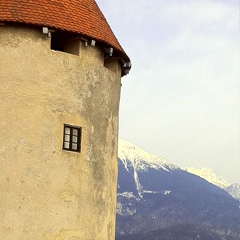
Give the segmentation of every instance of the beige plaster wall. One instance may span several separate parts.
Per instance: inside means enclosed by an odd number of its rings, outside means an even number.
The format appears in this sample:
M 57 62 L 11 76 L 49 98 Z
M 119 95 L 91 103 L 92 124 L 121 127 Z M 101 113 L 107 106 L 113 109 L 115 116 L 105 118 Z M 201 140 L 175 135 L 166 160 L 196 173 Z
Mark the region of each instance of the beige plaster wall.
M 100 48 L 90 46 L 86 47 L 80 42 L 80 56 L 50 50 L 50 39 L 41 33 L 41 28 L 37 29 L 18 26 L 0 26 L 0 173 L 0 239 L 9 240 L 89 240 L 93 239 L 114 240 L 117 173 L 118 108 L 119 104 L 121 71 L 117 61 L 115 73 L 103 66 L 103 53 Z M 63 124 L 69 124 L 82 127 L 82 149 L 81 153 L 62 151 Z

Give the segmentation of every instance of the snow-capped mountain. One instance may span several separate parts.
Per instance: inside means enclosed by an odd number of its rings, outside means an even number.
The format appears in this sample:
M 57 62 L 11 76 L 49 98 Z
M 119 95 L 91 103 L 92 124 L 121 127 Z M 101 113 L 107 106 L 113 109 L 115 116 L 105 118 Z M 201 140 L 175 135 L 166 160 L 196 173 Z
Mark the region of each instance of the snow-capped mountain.
M 179 236 L 177 239 L 208 239 L 215 240 L 224 238 L 234 240 L 240 239 L 240 203 L 229 195 L 226 191 L 210 183 L 204 179 L 188 172 L 162 158 L 152 155 L 132 144 L 123 140 L 119 140 L 118 183 L 117 223 L 116 230 L 117 240 L 124 239 L 174 239 Z M 160 233 L 162 238 L 156 238 Z
M 239 200 L 240 202 L 240 184 L 236 183 L 232 184 L 226 188 L 225 189 L 227 192 L 235 198 Z
M 231 196 L 240 201 L 240 184 L 237 183 L 231 184 L 225 179 L 223 177 L 219 176 L 212 170 L 208 168 L 195 168 L 189 167 L 185 169 L 188 172 L 198 176 L 219 187 L 223 189 L 228 192 Z
M 125 168 L 127 172 L 133 176 L 139 196 L 141 196 L 141 193 L 145 191 L 149 191 L 144 189 L 139 181 L 137 171 L 144 172 L 152 169 L 159 170 L 161 169 L 166 171 L 169 172 L 175 169 L 179 169 L 179 167 L 168 162 L 166 159 L 157 157 L 157 156 L 152 155 L 145 151 L 135 145 L 121 139 L 119 139 L 118 156 Z
M 222 177 L 217 175 L 212 169 L 208 168 L 199 168 L 187 167 L 185 170 L 190 173 L 194 174 L 202 178 L 203 178 L 209 182 L 219 187 L 224 189 L 231 185 L 230 184 L 227 180 Z
M 133 144 L 124 140 L 120 139 L 119 140 L 118 157 L 121 159 L 127 169 L 128 164 L 131 163 L 132 167 L 133 165 L 136 170 L 146 170 L 147 172 L 148 167 L 156 169 L 165 169 L 167 172 L 170 169 L 180 168 L 168 162 L 166 159 L 155 156 L 145 151 Z

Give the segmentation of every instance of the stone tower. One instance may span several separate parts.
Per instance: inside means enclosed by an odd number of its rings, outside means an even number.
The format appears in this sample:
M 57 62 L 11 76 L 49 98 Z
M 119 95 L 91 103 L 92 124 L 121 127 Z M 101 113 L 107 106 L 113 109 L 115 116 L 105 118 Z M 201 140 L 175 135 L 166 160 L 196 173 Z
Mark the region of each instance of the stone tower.
M 129 58 L 120 45 L 94 0 L 0 0 L 0 167 L 0 239 L 10 240 L 114 240 L 117 173 L 118 117 L 121 77 L 127 74 L 131 66 Z

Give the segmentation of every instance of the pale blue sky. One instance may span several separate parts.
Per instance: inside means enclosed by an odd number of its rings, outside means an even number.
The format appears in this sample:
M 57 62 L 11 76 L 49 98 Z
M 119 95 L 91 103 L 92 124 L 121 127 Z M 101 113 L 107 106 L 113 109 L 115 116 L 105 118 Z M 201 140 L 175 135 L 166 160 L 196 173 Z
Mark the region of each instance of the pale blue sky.
M 133 66 L 130 74 L 122 79 L 122 92 L 120 108 L 120 137 L 133 143 L 153 154 L 167 159 L 171 162 L 180 166 L 209 167 L 232 182 L 240 182 L 240 111 L 239 54 L 239 0 L 228 1 L 222 0 L 127 0 L 96 0 L 120 43 L 131 59 Z

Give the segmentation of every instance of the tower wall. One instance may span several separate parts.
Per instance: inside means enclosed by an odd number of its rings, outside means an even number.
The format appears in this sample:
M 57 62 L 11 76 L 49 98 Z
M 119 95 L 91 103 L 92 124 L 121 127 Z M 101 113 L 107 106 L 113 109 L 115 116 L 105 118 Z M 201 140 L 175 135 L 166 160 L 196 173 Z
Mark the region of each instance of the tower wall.
M 79 56 L 57 51 L 50 50 L 50 39 L 41 33 L 41 28 L 32 28 L 20 26 L 7 25 L 0 27 L 0 173 L 0 239 L 9 240 L 87 240 L 96 239 L 103 240 L 114 239 L 117 173 L 117 156 L 118 114 L 121 79 L 121 69 L 117 60 L 111 62 L 115 67 L 110 70 L 104 66 L 104 52 L 101 47 L 85 46 L 83 42 L 79 41 Z M 82 128 L 81 147 L 81 153 L 62 150 L 63 140 L 63 124 L 78 126 Z

